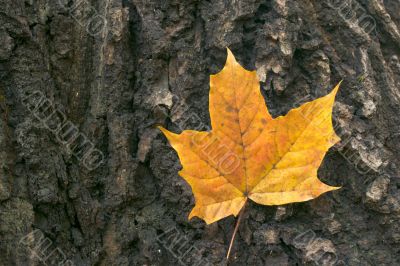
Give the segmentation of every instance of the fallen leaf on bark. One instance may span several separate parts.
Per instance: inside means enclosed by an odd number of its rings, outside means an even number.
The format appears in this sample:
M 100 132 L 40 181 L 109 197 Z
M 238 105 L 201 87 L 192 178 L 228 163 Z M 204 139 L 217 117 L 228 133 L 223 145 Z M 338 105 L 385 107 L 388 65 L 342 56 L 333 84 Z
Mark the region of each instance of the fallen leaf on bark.
M 260 85 L 255 71 L 248 71 L 240 66 L 229 49 L 225 69 L 210 78 L 209 108 L 212 130 L 208 132 L 185 130 L 179 134 L 173 133 L 161 127 L 160 128 L 178 154 L 183 168 L 179 173 L 191 186 L 196 203 L 188 218 L 195 216 L 204 219 L 208 225 L 230 215 L 238 215 L 248 198 L 262 205 L 277 205 L 310 200 L 324 193 L 339 188 L 324 184 L 317 178 L 317 171 L 328 149 L 340 140 L 334 131 L 332 124 L 332 110 L 339 83 L 328 95 L 304 104 L 298 108 L 290 110 L 286 115 L 273 118 L 269 113 L 260 90 Z

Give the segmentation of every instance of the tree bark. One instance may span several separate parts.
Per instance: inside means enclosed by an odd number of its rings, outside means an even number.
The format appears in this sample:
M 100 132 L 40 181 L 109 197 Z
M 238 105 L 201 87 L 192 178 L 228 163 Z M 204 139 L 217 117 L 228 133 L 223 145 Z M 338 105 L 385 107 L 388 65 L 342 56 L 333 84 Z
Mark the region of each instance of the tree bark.
M 84 0 L 0 0 L 0 203 L 0 265 L 158 265 L 223 265 L 235 221 L 234 217 L 229 217 L 208 226 L 198 218 L 187 219 L 195 202 L 190 187 L 177 173 L 181 167 L 177 156 L 155 125 L 160 124 L 175 132 L 187 129 L 205 130 L 210 124 L 208 108 L 209 76 L 222 69 L 228 46 L 243 66 L 258 73 L 262 90 L 272 115 L 278 116 L 303 103 L 324 95 L 343 79 L 334 110 L 335 129 L 343 141 L 328 152 L 318 175 L 325 183 L 343 188 L 310 201 L 277 207 L 248 203 L 230 257 L 229 265 L 400 265 L 400 169 L 398 164 L 400 132 L 400 1 L 378 0 L 234 0 L 230 1 L 172 0 Z

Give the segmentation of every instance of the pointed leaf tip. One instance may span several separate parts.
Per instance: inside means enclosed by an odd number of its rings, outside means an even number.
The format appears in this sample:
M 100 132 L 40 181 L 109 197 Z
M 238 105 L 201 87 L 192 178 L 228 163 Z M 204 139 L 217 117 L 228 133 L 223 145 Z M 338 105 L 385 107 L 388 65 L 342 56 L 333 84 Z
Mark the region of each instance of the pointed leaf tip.
M 162 126 L 158 125 L 157 127 L 160 131 L 164 133 L 164 132 L 166 129 Z
M 341 83 L 342 85 L 343 80 L 341 80 L 334 88 L 331 93 L 333 93 L 336 97 L 336 95 L 340 88 Z
M 234 57 L 234 56 L 232 52 L 230 49 L 231 48 L 226 47 L 227 53 L 228 58 L 230 56 Z
M 171 132 L 163 127 L 161 126 L 157 126 L 158 129 L 163 133 L 166 138 L 170 140 L 170 137 L 176 135 L 178 135 L 172 132 Z
M 227 53 L 226 66 L 231 65 L 237 64 L 237 61 L 234 55 L 231 50 L 227 47 L 226 50 L 227 48 Z

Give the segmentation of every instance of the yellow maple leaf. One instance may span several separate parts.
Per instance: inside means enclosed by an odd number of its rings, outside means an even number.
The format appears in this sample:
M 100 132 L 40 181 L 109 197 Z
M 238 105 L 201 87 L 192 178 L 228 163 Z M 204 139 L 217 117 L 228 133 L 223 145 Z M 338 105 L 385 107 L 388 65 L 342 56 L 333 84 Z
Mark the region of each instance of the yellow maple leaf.
M 223 70 L 210 78 L 209 108 L 212 130 L 208 132 L 185 130 L 179 135 L 160 127 L 172 146 L 177 152 L 183 168 L 179 173 L 190 185 L 194 194 L 196 203 L 188 218 L 195 216 L 200 217 L 209 224 L 231 215 L 237 216 L 248 198 L 262 205 L 277 205 L 310 200 L 328 191 L 339 189 L 325 184 L 317 178 L 317 171 L 328 149 L 340 140 L 334 131 L 332 124 L 332 110 L 339 83 L 330 94 L 305 104 L 298 108 L 290 110 L 286 115 L 272 118 L 267 109 L 255 71 L 248 71 L 240 66 L 229 49 L 227 61 Z

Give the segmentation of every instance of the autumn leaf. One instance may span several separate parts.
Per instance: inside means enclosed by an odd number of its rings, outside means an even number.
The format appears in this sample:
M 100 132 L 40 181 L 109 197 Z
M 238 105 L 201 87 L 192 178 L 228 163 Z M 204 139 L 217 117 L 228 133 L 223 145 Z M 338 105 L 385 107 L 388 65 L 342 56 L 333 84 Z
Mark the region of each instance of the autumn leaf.
M 304 104 L 298 108 L 290 110 L 287 115 L 271 118 L 260 90 L 260 85 L 255 71 L 248 71 L 240 66 L 229 49 L 227 61 L 223 70 L 210 78 L 209 110 L 212 130 L 208 132 L 185 130 L 178 135 L 160 127 L 172 146 L 177 152 L 183 168 L 179 173 L 191 186 L 196 203 L 188 218 L 196 216 L 202 218 L 208 225 L 230 215 L 238 215 L 248 198 L 262 205 L 277 205 L 310 200 L 324 193 L 339 188 L 324 184 L 317 178 L 317 171 L 328 149 L 340 140 L 334 131 L 332 124 L 332 108 L 339 85 L 328 95 Z

